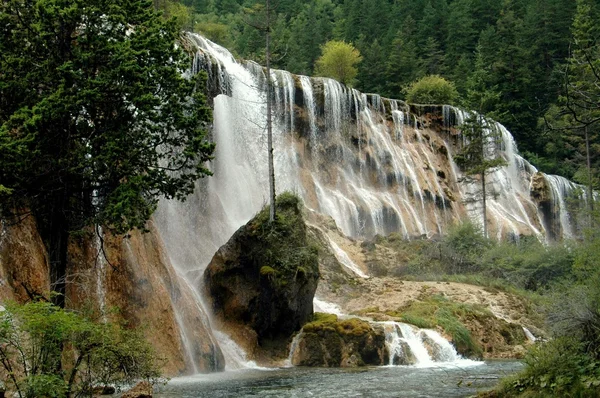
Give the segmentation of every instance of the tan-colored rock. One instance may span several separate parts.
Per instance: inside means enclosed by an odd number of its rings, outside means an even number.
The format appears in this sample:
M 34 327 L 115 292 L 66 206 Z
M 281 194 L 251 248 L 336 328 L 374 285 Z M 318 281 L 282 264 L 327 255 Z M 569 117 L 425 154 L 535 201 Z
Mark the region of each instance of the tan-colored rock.
M 37 230 L 33 216 L 25 217 L 19 224 L 11 224 L 0 219 L 0 301 L 11 300 L 23 302 L 37 296 L 49 298 L 50 285 L 46 254 L 45 248 Z
M 153 388 L 152 384 L 147 381 L 142 381 L 137 384 L 132 388 L 126 392 L 121 395 L 121 398 L 152 398 L 153 394 Z
M 189 285 L 177 274 L 165 254 L 162 243 L 151 221 L 148 224 L 149 233 L 133 232 L 129 238 L 117 237 L 103 233 L 104 252 L 100 252 L 100 240 L 92 230 L 70 238 L 68 257 L 66 303 L 69 308 L 96 308 L 99 316 L 127 322 L 128 327 L 142 328 L 145 336 L 155 348 L 159 357 L 165 359 L 163 370 L 166 376 L 175 376 L 195 371 L 208 372 L 224 369 L 223 356 L 207 324 L 206 316 L 199 311 L 195 296 Z M 50 286 L 46 251 L 32 216 L 12 226 L 0 220 L 0 302 L 7 300 L 25 301 L 37 296 L 49 297 Z M 185 348 L 180 327 L 185 328 L 190 340 Z

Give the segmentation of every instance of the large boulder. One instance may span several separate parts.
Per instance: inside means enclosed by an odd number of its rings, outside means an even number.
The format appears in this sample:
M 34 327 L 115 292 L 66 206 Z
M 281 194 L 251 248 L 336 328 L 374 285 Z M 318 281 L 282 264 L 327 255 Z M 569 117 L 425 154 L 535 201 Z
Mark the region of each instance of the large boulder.
M 290 336 L 312 318 L 313 312 L 312 303 L 319 276 L 317 250 L 307 237 L 306 228 L 301 209 L 301 203 L 295 195 L 285 193 L 277 198 L 277 215 L 274 222 L 269 222 L 269 209 L 265 208 L 249 222 L 238 230 L 226 244 L 219 249 L 206 269 L 204 276 L 204 285 L 211 300 L 213 311 L 226 322 L 250 327 L 255 331 L 259 346 L 268 341 L 285 340 L 285 345 Z
M 389 352 L 386 345 L 384 328 L 356 318 L 338 320 L 336 315 L 329 314 L 318 314 L 316 320 L 304 326 L 291 359 L 294 366 L 345 367 L 354 367 L 370 365 L 386 365 L 389 361 Z

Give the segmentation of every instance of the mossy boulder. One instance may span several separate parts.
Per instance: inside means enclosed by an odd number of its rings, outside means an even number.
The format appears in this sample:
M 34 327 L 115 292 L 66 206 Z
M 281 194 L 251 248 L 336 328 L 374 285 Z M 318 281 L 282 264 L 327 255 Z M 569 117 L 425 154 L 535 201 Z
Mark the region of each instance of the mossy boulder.
M 297 347 L 292 356 L 292 364 L 297 366 L 348 367 L 355 367 L 369 365 L 386 365 L 389 360 L 389 353 L 385 343 L 385 334 L 383 328 L 356 318 L 338 320 L 337 316 L 329 314 L 316 314 L 315 320 L 305 325 L 300 336 Z
M 312 318 L 313 314 L 312 303 L 319 275 L 317 249 L 307 237 L 306 228 L 302 213 L 300 200 L 292 194 L 284 193 L 277 198 L 276 217 L 275 222 L 269 222 L 269 208 L 265 208 L 250 221 L 239 229 L 226 244 L 219 249 L 208 266 L 204 274 L 205 287 L 212 303 L 213 311 L 227 322 L 239 323 L 249 326 L 256 332 L 259 345 L 266 340 L 285 340 Z

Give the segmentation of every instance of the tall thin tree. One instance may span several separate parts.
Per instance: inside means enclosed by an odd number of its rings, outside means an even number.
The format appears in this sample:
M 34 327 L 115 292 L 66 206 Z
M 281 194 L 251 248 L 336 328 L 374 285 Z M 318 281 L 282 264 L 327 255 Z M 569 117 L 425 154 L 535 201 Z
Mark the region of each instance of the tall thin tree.
M 265 59 L 266 57 L 267 93 L 266 97 L 267 103 L 267 126 L 268 148 L 268 159 L 269 181 L 270 206 L 269 217 L 270 222 L 274 222 L 276 213 L 275 206 L 276 196 L 273 151 L 272 122 L 272 107 L 271 88 L 270 51 L 270 11 L 270 0 L 266 0 L 266 50 Z

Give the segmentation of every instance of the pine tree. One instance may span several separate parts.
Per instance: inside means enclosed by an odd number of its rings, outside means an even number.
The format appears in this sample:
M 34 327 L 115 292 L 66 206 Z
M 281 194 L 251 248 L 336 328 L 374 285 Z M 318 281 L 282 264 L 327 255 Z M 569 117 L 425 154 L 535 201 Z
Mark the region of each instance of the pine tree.
M 4 187 L 0 202 L 4 215 L 22 216 L 22 210 L 27 207 L 35 218 L 48 252 L 52 286 L 59 294 L 56 302 L 64 304 L 68 241 L 72 233 L 92 224 L 100 225 L 120 235 L 134 228 L 142 229 L 156 207 L 160 196 L 182 199 L 192 192 L 197 178 L 211 174 L 204 164 L 210 159 L 214 146 L 206 140 L 211 115 L 199 80 L 183 78 L 181 72 L 190 67 L 189 57 L 174 44 L 180 33 L 173 21 L 166 22 L 152 9 L 152 0 L 33 0 L 27 3 L 17 0 L 7 0 L 0 4 L 0 178 Z
M 585 175 L 579 177 L 580 181 L 585 182 L 588 188 L 588 204 L 593 211 L 593 191 L 597 164 L 600 159 L 600 143 L 598 139 L 598 128 L 600 121 L 600 33 L 598 26 L 597 12 L 593 2 L 586 0 L 578 0 L 576 13 L 573 24 L 573 43 L 565 74 L 564 96 L 560 100 L 566 112 L 566 117 L 569 123 L 569 132 L 567 139 L 573 143 L 577 151 L 585 161 Z
M 496 153 L 496 141 L 500 138 L 492 121 L 486 117 L 484 112 L 494 108 L 494 104 L 499 100 L 499 94 L 494 87 L 490 87 L 487 81 L 489 74 L 489 69 L 483 59 L 479 45 L 476 53 L 475 70 L 468 80 L 467 85 L 467 102 L 471 111 L 469 116 L 461 127 L 463 146 L 455 157 L 455 161 L 461 168 L 465 175 L 466 181 L 475 182 L 478 178 L 481 189 L 476 195 L 481 198 L 482 207 L 483 229 L 484 236 L 488 238 L 487 211 L 487 198 L 489 194 L 486 184 L 486 176 L 498 168 L 506 164 L 505 160 Z

